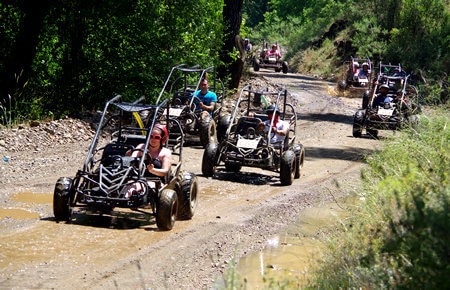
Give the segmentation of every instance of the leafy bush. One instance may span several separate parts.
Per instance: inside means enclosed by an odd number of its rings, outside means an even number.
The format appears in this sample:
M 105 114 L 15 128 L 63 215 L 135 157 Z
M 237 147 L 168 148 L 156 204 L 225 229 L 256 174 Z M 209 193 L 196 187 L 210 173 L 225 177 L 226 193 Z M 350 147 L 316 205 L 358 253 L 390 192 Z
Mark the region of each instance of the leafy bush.
M 446 110 L 422 118 L 418 131 L 408 130 L 401 136 L 385 143 L 382 151 L 368 158 L 369 170 L 363 174 L 367 193 L 365 204 L 355 212 L 353 222 L 346 226 L 347 231 L 337 235 L 330 247 L 330 255 L 323 263 L 323 269 L 316 274 L 314 285 L 320 288 L 351 288 L 355 287 L 370 288 L 415 288 L 444 289 L 449 287 L 448 276 L 450 272 L 449 254 L 450 240 L 450 214 L 449 210 L 450 192 L 448 181 L 450 131 L 448 127 L 449 116 Z

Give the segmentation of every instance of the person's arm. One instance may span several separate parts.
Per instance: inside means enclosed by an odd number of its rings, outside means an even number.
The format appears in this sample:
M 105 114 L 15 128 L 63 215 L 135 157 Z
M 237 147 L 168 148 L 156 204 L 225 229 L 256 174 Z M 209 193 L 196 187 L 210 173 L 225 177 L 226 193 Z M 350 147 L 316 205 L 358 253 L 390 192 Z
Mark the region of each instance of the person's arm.
M 199 102 L 199 107 L 204 110 L 207 111 L 211 111 L 215 108 L 215 104 L 217 103 L 214 102 L 210 102 L 210 105 L 208 106 L 203 103 L 204 102 Z
M 150 164 L 147 166 L 147 170 L 154 175 L 162 177 L 167 175 L 171 167 L 172 163 L 172 159 L 170 150 L 166 149 L 164 153 L 160 155 L 160 156 L 162 163 L 162 168 L 154 168 L 154 164 Z
M 277 134 L 281 136 L 286 136 L 288 132 L 289 128 L 289 126 L 285 123 L 284 123 L 282 128 L 279 131 L 276 127 L 275 125 L 272 129 L 272 131 L 276 134 Z

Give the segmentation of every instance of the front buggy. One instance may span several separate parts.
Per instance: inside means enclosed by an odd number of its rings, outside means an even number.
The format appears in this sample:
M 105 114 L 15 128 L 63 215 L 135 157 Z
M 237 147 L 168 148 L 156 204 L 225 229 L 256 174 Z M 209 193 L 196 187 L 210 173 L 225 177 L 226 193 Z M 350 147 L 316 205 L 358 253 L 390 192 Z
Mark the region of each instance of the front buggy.
M 158 105 L 149 105 L 142 103 L 142 98 L 133 103 L 118 102 L 122 96 L 117 96 L 106 103 L 104 110 L 84 163 L 83 168 L 77 172 L 75 178 L 60 177 L 55 186 L 53 205 L 54 214 L 56 221 L 70 221 L 74 207 L 86 208 L 95 212 L 107 213 L 116 208 L 125 208 L 155 216 L 158 228 L 162 230 L 171 230 L 176 219 L 192 219 L 197 202 L 198 186 L 196 176 L 190 172 L 181 172 L 182 158 L 183 131 L 178 121 L 166 117 L 163 125 L 173 128 L 178 127 L 178 131 L 169 131 L 165 146 L 172 151 L 172 166 L 168 175 L 163 178 L 152 176 L 146 171 L 147 164 L 152 161 L 147 149 L 150 141 L 150 133 L 155 125 L 160 122 L 166 101 Z M 140 183 L 143 188 L 142 192 L 137 192 L 127 198 L 126 194 L 127 188 L 134 183 Z M 130 150 L 142 150 L 142 157 L 132 157 L 126 153 Z M 100 137 L 110 135 L 112 140 L 99 147 Z M 137 144 L 145 144 L 145 149 L 136 149 Z
M 411 85 L 410 76 L 405 74 L 401 69 L 401 65 L 384 65 L 380 63 L 380 69 L 378 77 L 371 94 L 363 96 L 362 107 L 355 113 L 353 122 L 352 135 L 355 137 L 361 137 L 363 129 L 366 129 L 367 133 L 373 137 L 378 137 L 378 130 L 397 130 L 409 126 L 415 127 L 418 122 L 418 115 L 419 111 L 418 102 L 418 91 L 416 87 Z M 379 104 L 375 103 L 378 91 L 381 85 L 387 85 L 389 89 L 387 96 L 389 101 Z
M 221 80 L 216 77 L 216 72 L 214 66 L 203 69 L 197 66 L 187 67 L 183 64 L 181 64 L 172 68 L 159 95 L 157 102 L 164 98 L 168 99 L 166 106 L 169 115 L 180 123 L 183 131 L 188 137 L 199 136 L 201 145 L 204 147 L 210 142 L 214 142 L 218 139 L 217 132 L 217 125 L 223 105 L 223 101 L 225 94 L 225 89 Z M 207 78 L 210 85 L 209 90 L 217 95 L 217 102 L 211 116 L 201 119 L 200 115 L 202 111 L 197 105 L 200 100 L 193 94 L 199 90 L 200 83 L 203 78 Z
M 205 149 L 202 161 L 202 174 L 208 178 L 214 175 L 218 166 L 224 165 L 226 171 L 239 172 L 243 166 L 254 167 L 279 172 L 281 185 L 291 185 L 294 178 L 299 178 L 305 155 L 305 151 L 302 144 L 295 142 L 296 125 L 297 115 L 293 106 L 287 102 L 287 90 L 283 88 L 275 92 L 271 92 L 264 90 L 252 90 L 249 84 L 241 90 L 232 114 L 228 119 L 228 126 L 223 139 L 220 143 L 210 143 Z M 289 129 L 287 134 L 281 141 L 271 142 L 273 136 L 272 130 L 275 120 L 275 115 L 271 120 L 261 105 L 261 96 L 271 96 L 275 98 L 275 106 L 280 112 L 280 119 L 288 123 Z M 267 120 L 269 131 L 257 131 L 258 124 Z

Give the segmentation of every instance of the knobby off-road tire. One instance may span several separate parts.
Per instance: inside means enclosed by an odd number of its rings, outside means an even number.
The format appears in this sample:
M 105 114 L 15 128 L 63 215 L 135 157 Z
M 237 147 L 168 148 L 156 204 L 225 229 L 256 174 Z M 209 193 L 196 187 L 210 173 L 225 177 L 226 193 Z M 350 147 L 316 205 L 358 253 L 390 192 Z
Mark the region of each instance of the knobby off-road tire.
M 260 61 L 257 59 L 256 58 L 253 62 L 253 68 L 255 72 L 259 71 L 260 67 Z
M 217 140 L 216 124 L 212 118 L 206 118 L 200 121 L 200 139 L 201 145 L 205 148 L 208 143 L 212 142 L 216 142 Z
M 296 179 L 300 178 L 301 174 L 301 169 L 303 166 L 305 155 L 305 150 L 302 144 L 294 144 L 293 149 L 294 152 L 296 157 L 295 162 L 295 167 L 294 178 Z
M 355 114 L 354 116 L 352 132 L 353 137 L 359 138 L 362 134 L 363 125 L 364 111 L 362 110 L 358 110 Z
M 369 103 L 369 91 L 368 93 L 367 91 L 363 93 L 362 100 L 362 109 L 366 109 Z
M 285 61 L 282 63 L 282 71 L 284 74 L 288 74 L 287 73 L 289 69 L 288 63 Z
M 275 70 L 275 72 L 278 72 L 276 73 L 281 72 L 282 68 L 280 67 L 276 67 Z
M 205 148 L 202 160 L 202 174 L 206 177 L 211 177 L 214 175 L 216 168 L 217 164 L 216 163 L 216 156 L 218 148 L 218 144 L 216 143 L 209 143 Z
M 190 172 L 182 172 L 181 176 L 180 186 L 178 194 L 178 204 L 177 219 L 181 220 L 185 220 L 190 219 L 193 217 L 197 203 L 198 185 L 197 178 L 195 174 Z
M 292 150 L 288 150 L 284 152 L 283 151 L 280 162 L 280 177 L 281 185 L 291 185 L 293 181 L 295 173 L 295 166 L 296 158 L 295 154 Z
M 217 128 L 217 138 L 219 142 L 222 142 L 224 140 L 226 132 L 231 122 L 231 115 L 223 115 L 219 120 L 219 122 Z
M 173 228 L 175 221 L 177 217 L 177 210 L 178 204 L 177 195 L 175 191 L 167 188 L 162 191 L 157 205 L 156 214 L 156 222 L 158 229 L 163 230 L 170 230 Z
M 62 177 L 57 180 L 54 191 L 53 202 L 53 210 L 56 221 L 69 221 L 72 214 L 71 197 L 71 192 L 72 178 Z
M 347 88 L 347 82 L 344 80 L 340 80 L 338 83 L 338 90 L 343 91 Z

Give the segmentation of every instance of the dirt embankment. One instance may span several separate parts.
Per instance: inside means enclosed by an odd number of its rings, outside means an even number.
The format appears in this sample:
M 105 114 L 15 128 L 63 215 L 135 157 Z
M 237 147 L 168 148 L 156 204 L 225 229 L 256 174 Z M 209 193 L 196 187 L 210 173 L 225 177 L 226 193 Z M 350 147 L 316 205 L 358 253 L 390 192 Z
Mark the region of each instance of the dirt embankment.
M 82 211 L 76 211 L 72 223 L 56 223 L 53 218 L 51 200 L 55 181 L 61 176 L 73 176 L 83 163 L 93 133 L 90 122 L 71 119 L 60 120 L 48 123 L 35 124 L 31 127 L 0 132 L 0 208 L 0 288 L 135 288 L 139 287 L 164 288 L 201 288 L 212 284 L 215 276 L 220 275 L 233 257 L 239 257 L 264 247 L 267 240 L 288 224 L 294 222 L 301 209 L 332 199 L 331 193 L 337 197 L 340 193 L 333 185 L 336 181 L 344 187 L 353 186 L 361 168 L 363 155 L 373 150 L 377 141 L 367 138 L 351 138 L 352 115 L 359 105 L 359 100 L 338 98 L 326 94 L 329 83 L 294 74 L 284 75 L 262 70 L 258 75 L 260 85 L 271 84 L 287 86 L 298 114 L 297 139 L 306 147 L 306 160 L 299 179 L 288 187 L 280 186 L 278 173 L 244 167 L 240 173 L 229 173 L 219 170 L 214 178 L 202 178 L 200 165 L 203 151 L 198 145 L 184 148 L 183 170 L 197 173 L 200 184 L 200 199 L 194 218 L 189 221 L 177 221 L 173 230 L 168 232 L 158 231 L 153 218 L 148 219 L 140 213 L 117 212 L 105 217 Z M 30 217 L 26 212 L 36 214 Z

